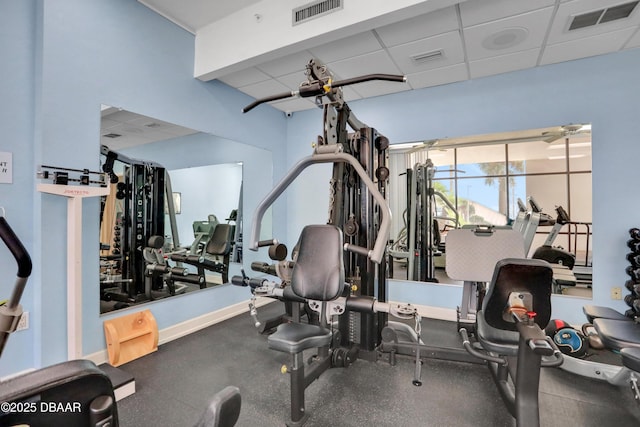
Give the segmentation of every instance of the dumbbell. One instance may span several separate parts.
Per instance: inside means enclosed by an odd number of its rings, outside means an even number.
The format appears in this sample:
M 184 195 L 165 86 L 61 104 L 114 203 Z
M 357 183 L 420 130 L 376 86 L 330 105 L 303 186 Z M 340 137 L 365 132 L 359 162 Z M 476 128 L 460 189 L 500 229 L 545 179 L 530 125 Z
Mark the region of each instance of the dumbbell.
M 624 302 L 630 307 L 635 309 L 637 304 L 639 303 L 638 300 L 639 299 L 637 295 L 629 294 L 624 297 Z
M 636 294 L 634 295 L 640 295 L 640 284 L 639 284 L 632 280 L 628 280 L 625 283 L 625 287 L 631 292 Z
M 627 241 L 627 246 L 635 253 L 640 254 L 640 241 L 633 239 Z
M 635 228 L 635 227 L 629 229 L 629 234 L 631 238 L 636 240 L 640 240 L 640 228 Z
M 628 266 L 625 270 L 628 275 L 636 282 L 640 282 L 640 268 L 635 268 L 632 266 Z
M 640 254 L 634 253 L 635 252 L 631 252 L 626 255 L 626 259 L 631 263 L 634 268 L 636 268 L 640 267 Z

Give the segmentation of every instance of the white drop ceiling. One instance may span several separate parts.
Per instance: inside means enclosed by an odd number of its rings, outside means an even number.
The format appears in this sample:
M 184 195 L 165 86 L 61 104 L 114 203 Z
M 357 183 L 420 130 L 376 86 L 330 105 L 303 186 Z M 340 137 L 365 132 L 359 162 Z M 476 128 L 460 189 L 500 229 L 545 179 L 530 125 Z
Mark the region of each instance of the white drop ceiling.
M 569 26 L 574 16 L 631 2 L 627 0 L 469 0 L 450 7 L 294 53 L 218 78 L 223 82 L 255 98 L 296 90 L 305 77 L 303 70 L 309 59 L 316 58 L 328 65 L 336 80 L 374 73 L 405 74 L 408 83 L 370 82 L 345 88 L 344 93 L 347 101 L 456 82 L 640 47 L 640 4 L 625 18 L 570 31 Z M 138 0 L 196 35 L 199 29 L 244 8 L 250 8 L 261 0 L 225 1 L 195 0 Z M 313 99 L 294 98 L 270 103 L 274 108 L 291 112 L 314 108 Z M 412 61 L 412 56 L 441 51 L 441 56 L 422 62 Z M 319 19 L 332 19 L 330 15 Z M 301 0 L 300 5 L 309 3 Z
M 165 140 L 197 133 L 197 131 L 170 123 L 117 108 L 107 106 L 103 106 L 101 113 L 101 128 L 100 139 L 101 145 L 105 145 L 112 150 L 118 150 L 139 145 Z

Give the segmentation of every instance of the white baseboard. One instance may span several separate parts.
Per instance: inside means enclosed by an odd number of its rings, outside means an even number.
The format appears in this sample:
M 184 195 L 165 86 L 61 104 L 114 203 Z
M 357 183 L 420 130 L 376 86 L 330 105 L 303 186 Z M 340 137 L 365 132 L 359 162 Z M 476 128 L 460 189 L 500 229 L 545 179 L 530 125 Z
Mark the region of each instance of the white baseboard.
M 249 300 L 247 300 L 188 320 L 182 322 L 159 331 L 159 337 L 158 344 L 161 345 L 190 334 L 248 311 Z M 92 361 L 98 365 L 108 362 L 108 351 L 105 349 L 85 356 L 82 358 Z M 260 307 L 275 301 L 274 299 L 268 298 L 258 298 L 255 306 Z

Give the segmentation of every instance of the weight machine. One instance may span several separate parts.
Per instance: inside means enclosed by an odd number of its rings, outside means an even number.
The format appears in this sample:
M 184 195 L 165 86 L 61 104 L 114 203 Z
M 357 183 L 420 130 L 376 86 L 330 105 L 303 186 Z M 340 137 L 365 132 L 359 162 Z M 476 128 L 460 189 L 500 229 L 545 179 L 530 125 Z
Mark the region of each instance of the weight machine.
M 165 284 L 161 275 L 146 276 L 146 265 L 143 251 L 148 245 L 149 239 L 154 236 L 165 237 L 165 206 L 169 218 L 173 246 L 179 246 L 179 241 L 170 178 L 164 167 L 154 162 L 144 161 L 131 158 L 102 146 L 101 153 L 105 159 L 101 169 L 108 174 L 112 185 L 116 185 L 115 199 L 121 204 L 121 208 L 115 212 L 109 224 L 105 214 L 107 203 L 113 202 L 108 195 L 101 206 L 101 235 L 103 229 L 112 227 L 111 240 L 106 246 L 111 251 L 100 259 L 109 266 L 108 274 L 103 275 L 101 281 L 101 299 L 120 301 L 126 303 L 135 303 L 149 299 L 150 291 L 163 291 Z M 122 171 L 116 171 L 114 167 L 116 160 L 122 164 Z
M 261 327 L 255 304 L 255 296 L 264 296 L 295 303 L 291 323 L 282 323 L 268 339 L 269 347 L 291 355 L 292 365 L 282 367 L 281 372 L 290 374 L 291 416 L 287 426 L 302 426 L 309 416 L 305 408 L 305 389 L 326 370 L 332 367 L 347 367 L 358 358 L 375 361 L 387 354 L 389 363 L 394 364 L 396 353 L 415 357 L 416 366 L 413 384 L 420 387 L 421 357 L 478 363 L 486 361 L 460 348 L 448 348 L 424 345 L 420 338 L 420 316 L 416 308 L 408 304 L 392 304 L 387 301 L 386 275 L 386 253 L 391 214 L 385 198 L 389 173 L 387 166 L 388 139 L 356 119 L 342 97 L 340 86 L 376 79 L 403 81 L 403 77 L 377 74 L 334 82 L 327 68 L 312 59 L 307 65 L 307 80 L 298 90 L 258 100 L 246 107 L 244 113 L 263 103 L 293 96 L 316 96 L 316 104 L 323 107 L 324 133 L 319 136 L 312 155 L 301 159 L 257 206 L 253 219 L 248 249 L 256 251 L 261 247 L 269 247 L 269 255 L 277 264 L 253 263 L 251 269 L 280 277 L 280 282 L 262 277 L 233 276 L 232 284 L 250 287 L 253 296 L 249 308 L 256 327 Z M 333 163 L 327 224 L 305 226 L 290 261 L 286 260 L 287 251 L 276 239 L 259 240 L 262 219 L 265 212 L 307 166 L 319 163 Z M 508 407 L 522 408 L 532 403 L 524 415 L 516 417 L 533 421 L 525 425 L 534 425 L 537 421 L 537 400 L 518 394 Z M 525 349 L 533 343 L 542 347 L 542 354 L 555 353 L 553 347 L 539 340 L 536 334 L 528 333 L 519 347 Z M 531 379 L 537 380 L 540 366 L 538 353 L 527 354 L 523 369 L 531 367 Z M 300 322 L 300 304 L 319 314 L 307 323 Z M 415 320 L 415 330 L 405 323 L 388 322 L 388 314 L 407 320 Z M 305 361 L 302 352 L 314 349 L 316 354 Z M 525 329 L 534 327 L 523 318 L 522 336 Z M 527 395 L 534 388 L 525 386 L 519 392 Z M 492 308 L 489 314 L 501 313 L 502 307 Z M 523 246 L 521 239 L 516 245 L 522 252 Z M 512 279 L 504 284 L 505 289 L 509 288 Z M 347 132 L 347 124 L 353 129 L 354 133 Z

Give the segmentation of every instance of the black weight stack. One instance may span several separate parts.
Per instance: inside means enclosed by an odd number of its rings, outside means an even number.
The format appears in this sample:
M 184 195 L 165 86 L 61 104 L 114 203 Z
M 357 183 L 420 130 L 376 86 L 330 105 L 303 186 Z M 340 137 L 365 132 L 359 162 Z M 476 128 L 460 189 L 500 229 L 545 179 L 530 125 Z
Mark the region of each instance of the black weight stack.
M 626 258 L 630 265 L 626 268 L 626 272 L 631 278 L 625 282 L 625 287 L 630 293 L 625 296 L 624 299 L 625 303 L 631 308 L 625 312 L 625 316 L 633 318 L 640 314 L 640 228 L 634 228 L 629 229 L 629 235 L 630 239 L 627 241 L 627 245 L 631 252 L 627 254 Z

